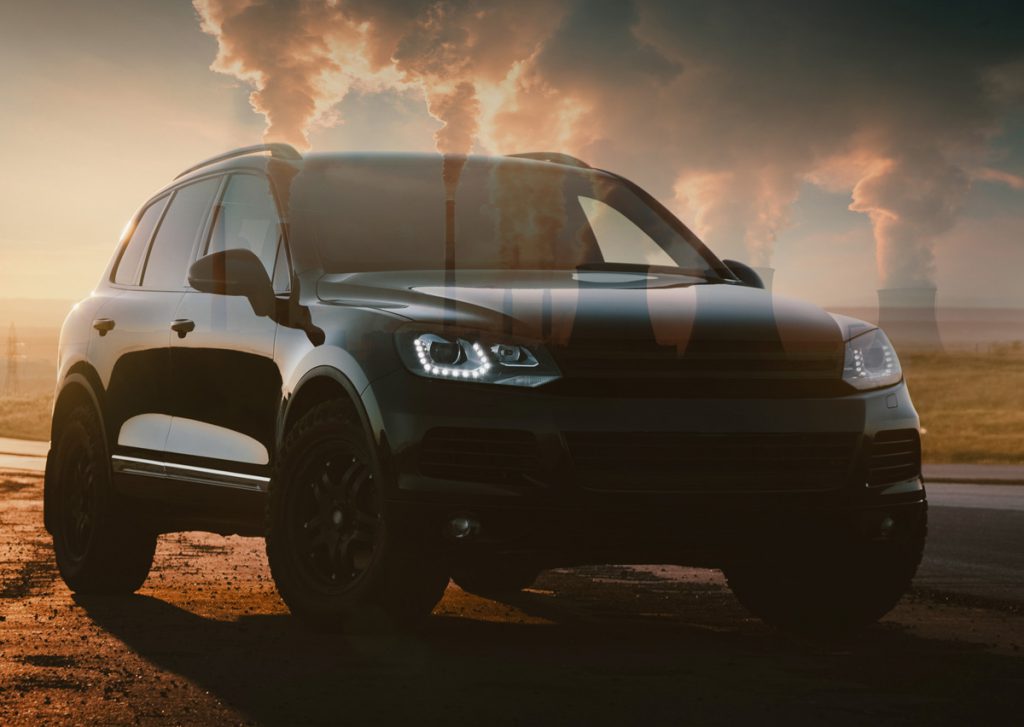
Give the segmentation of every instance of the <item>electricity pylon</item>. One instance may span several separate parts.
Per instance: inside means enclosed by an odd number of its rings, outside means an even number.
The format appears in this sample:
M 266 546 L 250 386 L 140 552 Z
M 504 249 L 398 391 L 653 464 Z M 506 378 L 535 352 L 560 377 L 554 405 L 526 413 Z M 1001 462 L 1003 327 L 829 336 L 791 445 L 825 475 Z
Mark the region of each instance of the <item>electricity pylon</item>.
M 18 362 L 20 358 L 20 347 L 17 337 L 15 324 L 12 322 L 10 326 L 7 344 L 6 371 L 4 393 L 9 394 L 16 394 L 19 388 L 18 375 Z

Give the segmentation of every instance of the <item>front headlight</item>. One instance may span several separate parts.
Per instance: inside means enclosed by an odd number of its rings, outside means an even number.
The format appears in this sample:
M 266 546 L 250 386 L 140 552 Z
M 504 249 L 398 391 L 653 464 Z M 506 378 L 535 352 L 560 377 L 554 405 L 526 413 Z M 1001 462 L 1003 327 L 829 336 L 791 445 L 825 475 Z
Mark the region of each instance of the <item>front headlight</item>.
M 843 379 L 858 389 L 863 390 L 875 389 L 896 384 L 902 380 L 902 371 L 900 363 L 892 344 L 881 329 L 876 328 L 858 335 L 846 342 Z
M 415 374 L 428 378 L 530 387 L 535 387 L 560 378 L 559 369 L 541 345 L 531 342 L 521 342 L 505 336 L 470 331 L 446 332 L 425 331 L 421 330 L 401 331 L 395 337 L 402 362 Z

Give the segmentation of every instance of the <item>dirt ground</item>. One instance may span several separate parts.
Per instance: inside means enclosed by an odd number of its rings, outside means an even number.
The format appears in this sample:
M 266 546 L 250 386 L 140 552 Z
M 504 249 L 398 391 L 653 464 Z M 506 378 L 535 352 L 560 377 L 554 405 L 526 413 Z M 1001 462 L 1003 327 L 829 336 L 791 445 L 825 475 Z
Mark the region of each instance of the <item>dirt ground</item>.
M 673 567 L 603 567 L 547 572 L 530 591 L 502 604 L 470 596 L 452 585 L 424 630 L 416 635 L 328 636 L 310 633 L 288 616 L 271 583 L 261 540 L 190 533 L 162 537 L 151 577 L 138 595 L 126 598 L 74 597 L 57 577 L 41 518 L 41 484 L 38 476 L 0 474 L 0 725 L 75 724 L 571 724 L 1021 724 L 1024 699 L 1024 618 L 1018 609 L 912 594 L 885 620 L 850 643 L 818 645 L 777 634 L 750 617 L 736 604 L 717 572 Z

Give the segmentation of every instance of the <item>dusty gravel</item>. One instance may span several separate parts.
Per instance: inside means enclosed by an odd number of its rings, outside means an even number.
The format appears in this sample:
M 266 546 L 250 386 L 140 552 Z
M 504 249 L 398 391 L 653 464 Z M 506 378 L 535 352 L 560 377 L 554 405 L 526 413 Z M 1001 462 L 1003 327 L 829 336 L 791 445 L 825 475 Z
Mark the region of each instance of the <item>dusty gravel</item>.
M 74 597 L 57 577 L 41 519 L 41 483 L 35 475 L 0 474 L 0 725 L 83 723 L 118 724 L 370 724 L 739 724 L 1020 724 L 1024 707 L 1024 618 L 1014 609 L 912 594 L 883 622 L 851 643 L 820 645 L 778 635 L 743 613 L 714 571 L 655 567 L 603 567 L 547 572 L 530 591 L 504 604 L 475 598 L 451 586 L 426 628 L 418 635 L 326 636 L 307 632 L 288 616 L 270 581 L 261 540 L 190 533 L 161 537 L 153 573 L 138 595 L 126 598 Z

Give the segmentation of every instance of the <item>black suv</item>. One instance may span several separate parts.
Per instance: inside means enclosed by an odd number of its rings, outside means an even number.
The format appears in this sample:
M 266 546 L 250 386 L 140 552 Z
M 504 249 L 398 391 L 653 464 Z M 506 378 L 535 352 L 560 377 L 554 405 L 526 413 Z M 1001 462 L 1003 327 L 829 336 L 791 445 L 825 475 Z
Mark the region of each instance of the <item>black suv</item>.
M 75 307 L 62 330 L 44 513 L 62 577 L 75 592 L 130 592 L 140 587 L 150 568 L 158 533 L 193 529 L 266 536 L 269 563 L 281 594 L 292 611 L 319 627 L 339 626 L 370 609 L 400 623 L 430 613 L 451 578 L 467 591 L 493 596 L 527 587 L 543 568 L 602 563 L 675 563 L 723 568 L 737 597 L 758 616 L 784 628 L 818 632 L 854 629 L 882 617 L 906 590 L 922 555 L 927 510 L 920 469 L 919 425 L 894 349 L 878 327 L 768 293 L 751 267 L 716 258 L 683 224 L 634 183 L 563 154 L 541 153 L 501 157 L 395 154 L 300 154 L 284 144 L 238 149 L 192 167 L 148 200 L 136 215 L 96 291 Z

